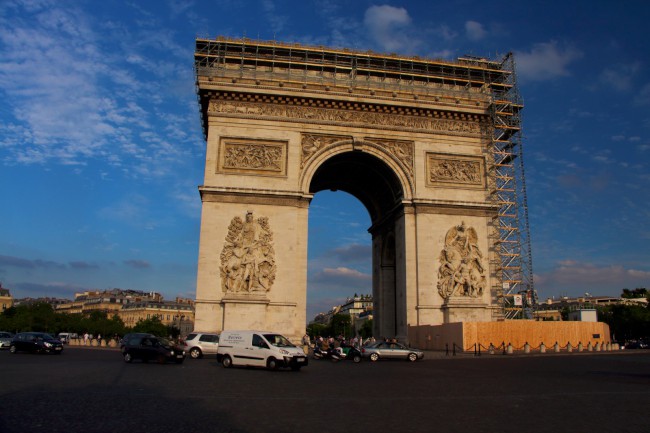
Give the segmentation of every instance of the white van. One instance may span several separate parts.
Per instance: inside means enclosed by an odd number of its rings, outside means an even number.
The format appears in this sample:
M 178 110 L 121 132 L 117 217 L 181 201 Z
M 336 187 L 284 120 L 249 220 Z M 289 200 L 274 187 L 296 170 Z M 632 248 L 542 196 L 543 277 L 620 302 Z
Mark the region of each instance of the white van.
M 226 369 L 233 365 L 265 367 L 272 370 L 282 367 L 290 368 L 294 371 L 299 371 L 301 367 L 307 366 L 308 360 L 303 350 L 292 344 L 288 339 L 281 335 L 273 332 L 244 330 L 240 331 L 230 331 L 226 330 L 221 332 L 217 355 L 217 359 Z

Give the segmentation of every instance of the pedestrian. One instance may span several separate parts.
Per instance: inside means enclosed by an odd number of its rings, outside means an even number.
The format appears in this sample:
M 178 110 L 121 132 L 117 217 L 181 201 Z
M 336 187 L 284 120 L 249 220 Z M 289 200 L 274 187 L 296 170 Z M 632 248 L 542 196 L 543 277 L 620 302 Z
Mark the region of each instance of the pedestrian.
M 310 338 L 308 334 L 306 332 L 305 334 L 302 338 L 303 351 L 304 351 L 307 356 L 309 353 L 310 342 Z
M 84 345 L 88 345 L 88 342 L 89 334 L 86 332 L 83 337 L 84 339 Z

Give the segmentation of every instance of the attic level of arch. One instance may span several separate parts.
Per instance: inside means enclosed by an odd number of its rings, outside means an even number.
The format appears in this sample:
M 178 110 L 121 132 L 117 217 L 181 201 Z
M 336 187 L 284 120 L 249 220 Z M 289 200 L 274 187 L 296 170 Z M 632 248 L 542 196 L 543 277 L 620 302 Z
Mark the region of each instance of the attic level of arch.
M 199 92 L 199 97 L 204 133 L 207 133 L 207 121 L 211 102 L 217 101 L 221 103 L 267 104 L 279 106 L 312 108 L 375 113 L 379 115 L 396 115 L 435 120 L 465 122 L 481 125 L 480 130 L 482 135 L 489 133 L 491 123 L 491 119 L 488 113 L 446 110 L 404 104 L 396 105 L 381 103 L 364 102 L 349 100 L 344 100 L 262 93 L 252 93 L 233 91 L 203 90 Z

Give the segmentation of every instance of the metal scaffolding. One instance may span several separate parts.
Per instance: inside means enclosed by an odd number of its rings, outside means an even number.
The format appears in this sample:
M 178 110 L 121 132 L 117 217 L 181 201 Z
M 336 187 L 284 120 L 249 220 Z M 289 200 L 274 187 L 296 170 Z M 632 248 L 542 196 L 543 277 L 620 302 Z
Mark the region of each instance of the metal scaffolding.
M 268 89 L 282 87 L 295 93 L 316 90 L 310 97 L 322 101 L 347 95 L 366 96 L 374 109 L 387 111 L 405 108 L 419 115 L 437 115 L 435 110 L 447 111 L 464 118 L 478 119 L 484 127 L 488 168 L 489 199 L 499 210 L 492 222 L 490 261 L 493 269 L 491 293 L 493 303 L 499 306 L 493 318 L 498 320 L 528 317 L 536 302 L 533 280 L 521 126 L 521 112 L 523 105 L 517 87 L 514 58 L 511 53 L 498 61 L 468 56 L 452 61 L 426 59 L 321 47 L 311 47 L 298 44 L 219 37 L 215 39 L 196 39 L 195 70 L 198 85 L 201 80 L 204 88 L 214 84 L 236 83 L 239 89 Z M 208 102 L 212 95 L 209 91 L 197 91 L 201 108 L 205 134 Z M 276 102 L 290 104 L 292 98 L 277 96 Z M 434 108 L 422 108 L 423 103 Z
M 495 251 L 494 259 L 501 287 L 493 287 L 493 291 L 497 296 L 496 303 L 501 306 L 503 317 L 495 317 L 499 319 L 532 318 L 532 311 L 537 303 L 537 298 L 533 283 L 532 260 L 524 166 L 521 124 L 521 111 L 523 107 L 516 81 L 514 56 L 510 53 L 504 57 L 500 69 L 511 72 L 503 76 L 507 85 L 493 88 L 492 92 L 493 100 L 490 108 L 492 121 L 491 153 L 493 164 L 491 171 L 492 186 L 491 199 L 499 205 L 498 216 L 493 220 L 492 235 L 494 239 Z

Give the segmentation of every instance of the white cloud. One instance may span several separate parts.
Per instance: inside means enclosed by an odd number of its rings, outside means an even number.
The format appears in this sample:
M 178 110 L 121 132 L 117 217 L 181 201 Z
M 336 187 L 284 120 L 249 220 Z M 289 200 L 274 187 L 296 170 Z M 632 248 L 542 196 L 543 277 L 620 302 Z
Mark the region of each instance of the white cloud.
M 354 269 L 352 269 L 345 267 L 339 267 L 335 268 L 325 268 L 318 274 L 313 278 L 316 280 L 344 280 L 353 281 L 353 280 L 366 282 L 370 280 L 371 276 Z
M 482 24 L 478 22 L 469 20 L 465 24 L 465 31 L 468 39 L 472 41 L 477 41 L 483 39 L 487 33 Z
M 556 267 L 546 272 L 535 275 L 535 284 L 542 297 L 551 294 L 560 294 L 575 295 L 586 291 L 609 295 L 615 295 L 625 288 L 647 287 L 650 283 L 650 271 L 626 268 L 621 265 L 598 265 L 571 260 L 557 262 Z
M 182 116 L 171 116 L 159 108 L 166 98 L 173 98 L 177 107 L 179 98 L 173 91 L 180 76 L 192 84 L 189 65 L 183 69 L 174 62 L 175 56 L 190 57 L 191 49 L 177 45 L 170 32 L 152 34 L 137 26 L 127 29 L 121 24 L 95 22 L 93 15 L 85 15 L 73 6 L 58 2 L 49 4 L 14 5 L 12 14 L 0 15 L 0 42 L 3 52 L 3 61 L 0 65 L 0 90 L 6 97 L 4 101 L 7 115 L 0 125 L 0 147 L 6 151 L 2 162 L 6 164 L 46 164 L 52 162 L 64 165 L 82 166 L 94 159 L 100 159 L 112 165 L 127 165 L 123 173 L 153 176 L 170 174 L 172 165 L 181 164 L 190 147 L 194 147 L 193 135 L 188 133 L 187 124 L 196 125 L 195 119 L 188 123 L 189 115 L 195 115 L 195 101 L 191 90 L 182 96 L 189 102 L 181 107 L 188 112 Z M 101 37 L 107 27 L 111 27 L 111 38 Z M 161 51 L 169 55 L 162 61 L 156 58 Z M 159 128 L 156 123 L 160 119 L 169 120 Z M 151 135 L 139 135 L 140 131 L 150 131 Z
M 411 19 L 407 10 L 403 8 L 398 8 L 386 5 L 380 6 L 371 6 L 365 11 L 364 24 L 374 42 L 380 45 L 383 50 L 394 52 L 402 50 L 409 46 L 413 42 L 404 31 L 411 25 Z
M 289 18 L 285 15 L 278 14 L 274 2 L 270 0 L 263 0 L 262 5 L 267 19 L 271 25 L 271 29 L 275 32 L 282 32 L 288 19 Z
M 573 47 L 558 47 L 556 42 L 536 43 L 529 52 L 515 52 L 515 60 L 517 64 L 517 69 L 518 75 L 522 80 L 537 81 L 542 81 L 551 80 L 555 78 L 570 75 L 568 67 L 571 63 L 579 59 L 583 56 L 582 52 Z
M 600 73 L 599 80 L 601 83 L 617 91 L 626 91 L 631 89 L 633 81 L 633 79 L 640 67 L 639 62 L 628 64 L 621 64 L 611 65 Z

